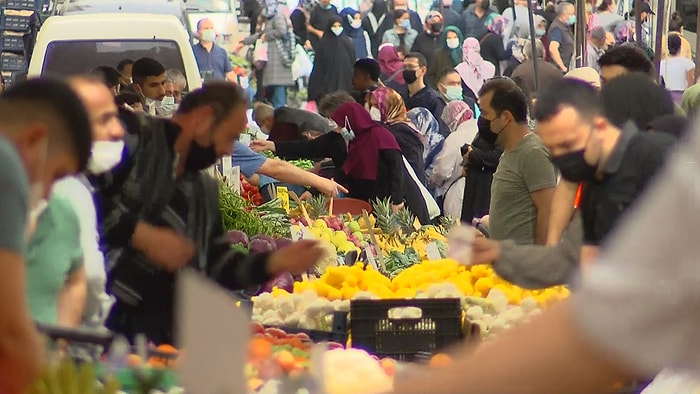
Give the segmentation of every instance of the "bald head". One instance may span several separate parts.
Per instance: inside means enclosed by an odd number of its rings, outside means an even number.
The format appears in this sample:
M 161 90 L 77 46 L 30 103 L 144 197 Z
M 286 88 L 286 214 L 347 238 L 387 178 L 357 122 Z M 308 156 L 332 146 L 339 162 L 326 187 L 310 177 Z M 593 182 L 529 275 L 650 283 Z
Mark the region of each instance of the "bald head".
M 122 139 L 124 134 L 124 130 L 122 125 L 118 118 L 118 110 L 112 92 L 99 78 L 95 78 L 91 76 L 72 77 L 68 81 L 70 87 L 78 96 L 86 110 L 91 124 L 91 129 L 94 141 L 113 141 Z

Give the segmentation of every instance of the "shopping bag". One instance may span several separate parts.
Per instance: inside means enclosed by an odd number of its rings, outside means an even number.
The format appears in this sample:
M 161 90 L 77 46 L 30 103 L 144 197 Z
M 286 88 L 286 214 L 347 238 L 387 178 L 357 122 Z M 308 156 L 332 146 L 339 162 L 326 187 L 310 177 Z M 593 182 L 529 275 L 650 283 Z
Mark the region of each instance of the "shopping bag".
M 294 80 L 305 77 L 309 77 L 313 68 L 313 64 L 310 59 L 307 53 L 301 45 L 297 44 L 295 48 L 296 55 L 292 64 L 292 75 Z
M 439 206 L 433 197 L 427 189 L 417 177 L 412 167 L 408 162 L 404 156 L 403 158 L 404 166 L 407 170 L 412 179 L 416 184 L 419 188 L 426 205 L 430 220 L 434 219 L 439 216 L 441 212 Z
M 265 67 L 268 61 L 268 43 L 260 39 L 257 39 L 255 44 L 253 56 L 253 63 L 256 69 L 261 70 Z

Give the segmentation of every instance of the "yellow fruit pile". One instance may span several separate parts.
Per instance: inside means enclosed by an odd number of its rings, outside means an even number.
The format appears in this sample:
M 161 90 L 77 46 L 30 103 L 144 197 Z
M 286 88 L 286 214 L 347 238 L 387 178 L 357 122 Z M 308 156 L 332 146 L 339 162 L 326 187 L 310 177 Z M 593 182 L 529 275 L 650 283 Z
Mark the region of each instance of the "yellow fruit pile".
M 432 285 L 449 283 L 453 285 L 465 296 L 486 297 L 492 289 L 498 289 L 505 295 L 510 305 L 519 305 L 523 299 L 533 298 L 541 307 L 549 302 L 566 298 L 570 292 L 564 287 L 554 287 L 549 289 L 529 291 L 510 284 L 497 276 L 490 266 L 484 265 L 465 267 L 450 258 L 430 261 L 424 261 L 405 270 L 391 280 L 371 268 L 363 269 L 363 265 L 328 267 L 321 277 L 312 281 L 296 282 L 294 286 L 294 293 L 302 293 L 307 290 L 313 290 L 320 296 L 332 300 L 351 300 L 363 291 L 382 299 L 403 298 L 415 298 L 419 293 L 426 292 Z M 279 290 L 274 296 L 282 295 Z

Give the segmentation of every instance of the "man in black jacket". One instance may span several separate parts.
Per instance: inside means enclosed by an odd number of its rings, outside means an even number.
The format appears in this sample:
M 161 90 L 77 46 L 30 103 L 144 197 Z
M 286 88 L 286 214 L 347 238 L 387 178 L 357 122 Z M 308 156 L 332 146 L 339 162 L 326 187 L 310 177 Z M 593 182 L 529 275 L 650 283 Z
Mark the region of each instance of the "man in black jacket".
M 301 273 L 315 263 L 321 254 L 313 242 L 300 242 L 273 253 L 245 256 L 232 250 L 224 237 L 218 202 L 218 183 L 201 170 L 211 167 L 220 156 L 232 154 L 233 144 L 246 124 L 246 100 L 240 87 L 226 82 L 215 82 L 189 93 L 183 100 L 176 114 L 169 120 L 134 115 L 126 124 L 139 127 L 125 137 L 126 147 L 121 163 L 109 173 L 91 180 L 96 189 L 100 215 L 100 233 L 108 263 L 108 289 L 117 299 L 107 321 L 107 327 L 133 340 L 135 334 L 144 333 L 154 344 L 173 343 L 174 274 L 182 267 L 191 266 L 228 289 L 238 289 L 265 282 L 278 272 L 287 271 Z

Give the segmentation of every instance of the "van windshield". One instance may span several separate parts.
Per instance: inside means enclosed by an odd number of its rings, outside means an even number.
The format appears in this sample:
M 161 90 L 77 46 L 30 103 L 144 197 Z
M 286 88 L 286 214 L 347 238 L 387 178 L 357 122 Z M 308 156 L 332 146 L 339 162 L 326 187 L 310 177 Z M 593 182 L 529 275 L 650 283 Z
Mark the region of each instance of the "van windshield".
M 189 0 L 185 3 L 188 10 L 197 10 L 203 12 L 231 12 L 231 8 L 229 0 Z
M 71 41 L 56 41 L 50 42 L 47 48 L 42 71 L 42 76 L 50 75 L 59 76 L 64 76 L 88 73 L 99 66 L 110 66 L 116 68 L 119 62 L 125 59 L 137 60 L 143 57 L 150 57 L 159 61 L 166 69 L 175 68 L 185 73 L 185 68 L 179 46 L 175 41 L 167 40 L 87 40 Z

